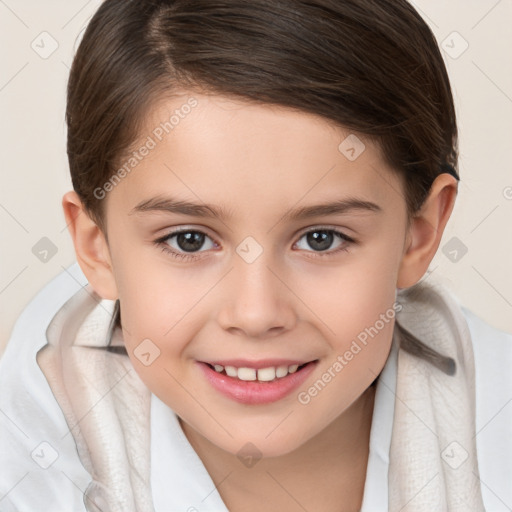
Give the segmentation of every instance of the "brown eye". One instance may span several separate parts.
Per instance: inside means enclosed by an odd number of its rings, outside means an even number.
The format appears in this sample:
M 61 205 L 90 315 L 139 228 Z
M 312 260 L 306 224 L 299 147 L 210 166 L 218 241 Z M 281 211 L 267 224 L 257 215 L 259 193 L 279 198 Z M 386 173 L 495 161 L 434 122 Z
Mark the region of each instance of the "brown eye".
M 342 250 L 346 250 L 350 244 L 355 242 L 354 240 L 343 233 L 333 229 L 321 228 L 316 228 L 303 233 L 299 240 L 305 239 L 305 243 L 301 248 L 298 241 L 296 244 L 300 249 L 303 249 L 309 252 L 327 252 L 327 254 L 332 254 Z M 332 248 L 334 243 L 334 248 L 328 252 L 327 251 Z M 313 250 L 308 250 L 308 247 Z
M 182 232 L 176 235 L 176 242 L 180 249 L 186 252 L 193 252 L 200 249 L 204 243 L 205 235 L 199 232 L 194 232 Z
M 323 251 L 329 249 L 333 242 L 334 238 L 333 234 L 328 231 L 314 231 L 306 234 L 306 238 L 308 245 L 314 249 L 319 251 Z
M 207 235 L 200 231 L 188 229 L 190 230 L 181 230 L 173 232 L 155 241 L 156 245 L 160 246 L 163 250 L 172 256 L 184 260 L 188 259 L 192 260 L 197 259 L 201 256 L 196 256 L 195 253 L 207 252 L 201 250 L 204 246 L 206 240 L 213 240 Z M 212 248 L 216 246 L 215 242 L 211 241 L 211 247 L 207 247 L 206 249 Z

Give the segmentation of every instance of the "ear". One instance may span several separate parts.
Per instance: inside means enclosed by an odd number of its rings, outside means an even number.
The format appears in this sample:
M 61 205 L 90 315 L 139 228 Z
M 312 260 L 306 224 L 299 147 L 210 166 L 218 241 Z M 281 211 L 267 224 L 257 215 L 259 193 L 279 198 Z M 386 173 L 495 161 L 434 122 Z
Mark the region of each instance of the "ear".
M 67 224 L 73 241 L 77 261 L 88 281 L 98 295 L 105 299 L 115 300 L 119 297 L 115 281 L 109 247 L 102 231 L 88 215 L 75 191 L 70 191 L 63 196 L 62 205 Z
M 407 288 L 417 283 L 425 273 L 439 246 L 445 227 L 453 209 L 457 193 L 458 184 L 456 178 L 446 173 L 437 176 L 433 183 L 428 196 L 421 208 L 411 219 L 406 241 L 405 250 L 399 270 L 397 284 L 397 288 Z

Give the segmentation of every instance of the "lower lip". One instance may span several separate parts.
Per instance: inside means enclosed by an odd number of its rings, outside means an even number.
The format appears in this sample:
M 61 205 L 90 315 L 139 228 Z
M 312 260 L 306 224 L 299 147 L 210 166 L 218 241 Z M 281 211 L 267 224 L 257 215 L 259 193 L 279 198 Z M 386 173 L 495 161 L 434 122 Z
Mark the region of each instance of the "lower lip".
M 300 370 L 286 376 L 269 382 L 251 381 L 243 381 L 217 372 L 205 363 L 199 361 L 198 363 L 205 376 L 213 388 L 229 398 L 241 403 L 252 405 L 269 403 L 277 401 L 287 396 L 304 382 L 317 365 L 317 360 L 307 364 Z

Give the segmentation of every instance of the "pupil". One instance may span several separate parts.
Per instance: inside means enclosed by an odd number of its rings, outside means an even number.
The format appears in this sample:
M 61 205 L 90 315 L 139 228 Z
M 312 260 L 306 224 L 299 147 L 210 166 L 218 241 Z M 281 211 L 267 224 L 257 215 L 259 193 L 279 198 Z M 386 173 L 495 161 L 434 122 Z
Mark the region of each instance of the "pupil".
M 331 246 L 332 242 L 333 234 L 327 231 L 316 231 L 308 234 L 307 238 L 308 243 L 312 248 L 316 248 L 321 251 L 327 249 Z
M 196 232 L 188 232 L 184 233 L 179 233 L 177 236 L 177 242 L 180 248 L 185 251 L 192 252 L 198 249 L 200 249 L 203 244 L 204 239 L 204 235 L 200 233 Z
M 193 252 L 196 250 L 200 249 L 204 241 L 204 236 L 202 233 L 194 232 L 188 232 L 184 233 L 177 234 L 177 241 L 180 248 L 181 249 L 187 252 Z M 333 237 L 332 233 L 325 231 L 318 231 L 312 232 L 307 234 L 308 243 L 311 247 L 321 251 L 328 249 L 331 246 Z

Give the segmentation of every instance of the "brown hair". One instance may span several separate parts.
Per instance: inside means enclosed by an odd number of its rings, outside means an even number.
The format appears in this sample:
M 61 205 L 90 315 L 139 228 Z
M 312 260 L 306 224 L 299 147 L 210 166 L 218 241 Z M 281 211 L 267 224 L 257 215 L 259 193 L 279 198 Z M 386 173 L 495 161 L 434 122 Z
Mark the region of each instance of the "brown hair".
M 406 0 L 105 0 L 89 23 L 74 59 L 69 79 L 66 116 L 68 127 L 68 155 L 73 186 L 91 217 L 107 235 L 103 201 L 93 193 L 107 182 L 138 137 L 144 119 L 156 99 L 177 89 L 196 90 L 262 103 L 280 105 L 319 115 L 376 141 L 391 167 L 403 176 L 408 211 L 411 215 L 422 205 L 436 176 L 448 171 L 457 177 L 457 132 L 455 111 L 448 75 L 434 35 L 422 18 Z
M 404 175 L 407 204 L 411 213 L 417 210 L 427 195 L 433 181 L 445 164 L 457 165 L 457 132 L 454 106 L 447 72 L 434 35 L 415 9 L 404 0 L 189 0 L 106 0 L 91 19 L 75 56 L 69 78 L 66 117 L 68 128 L 67 148 L 73 186 L 92 217 L 104 228 L 103 202 L 93 194 L 114 174 L 121 158 L 138 137 L 142 121 L 156 98 L 179 87 L 200 89 L 257 102 L 278 104 L 317 114 L 377 140 L 392 167 Z

